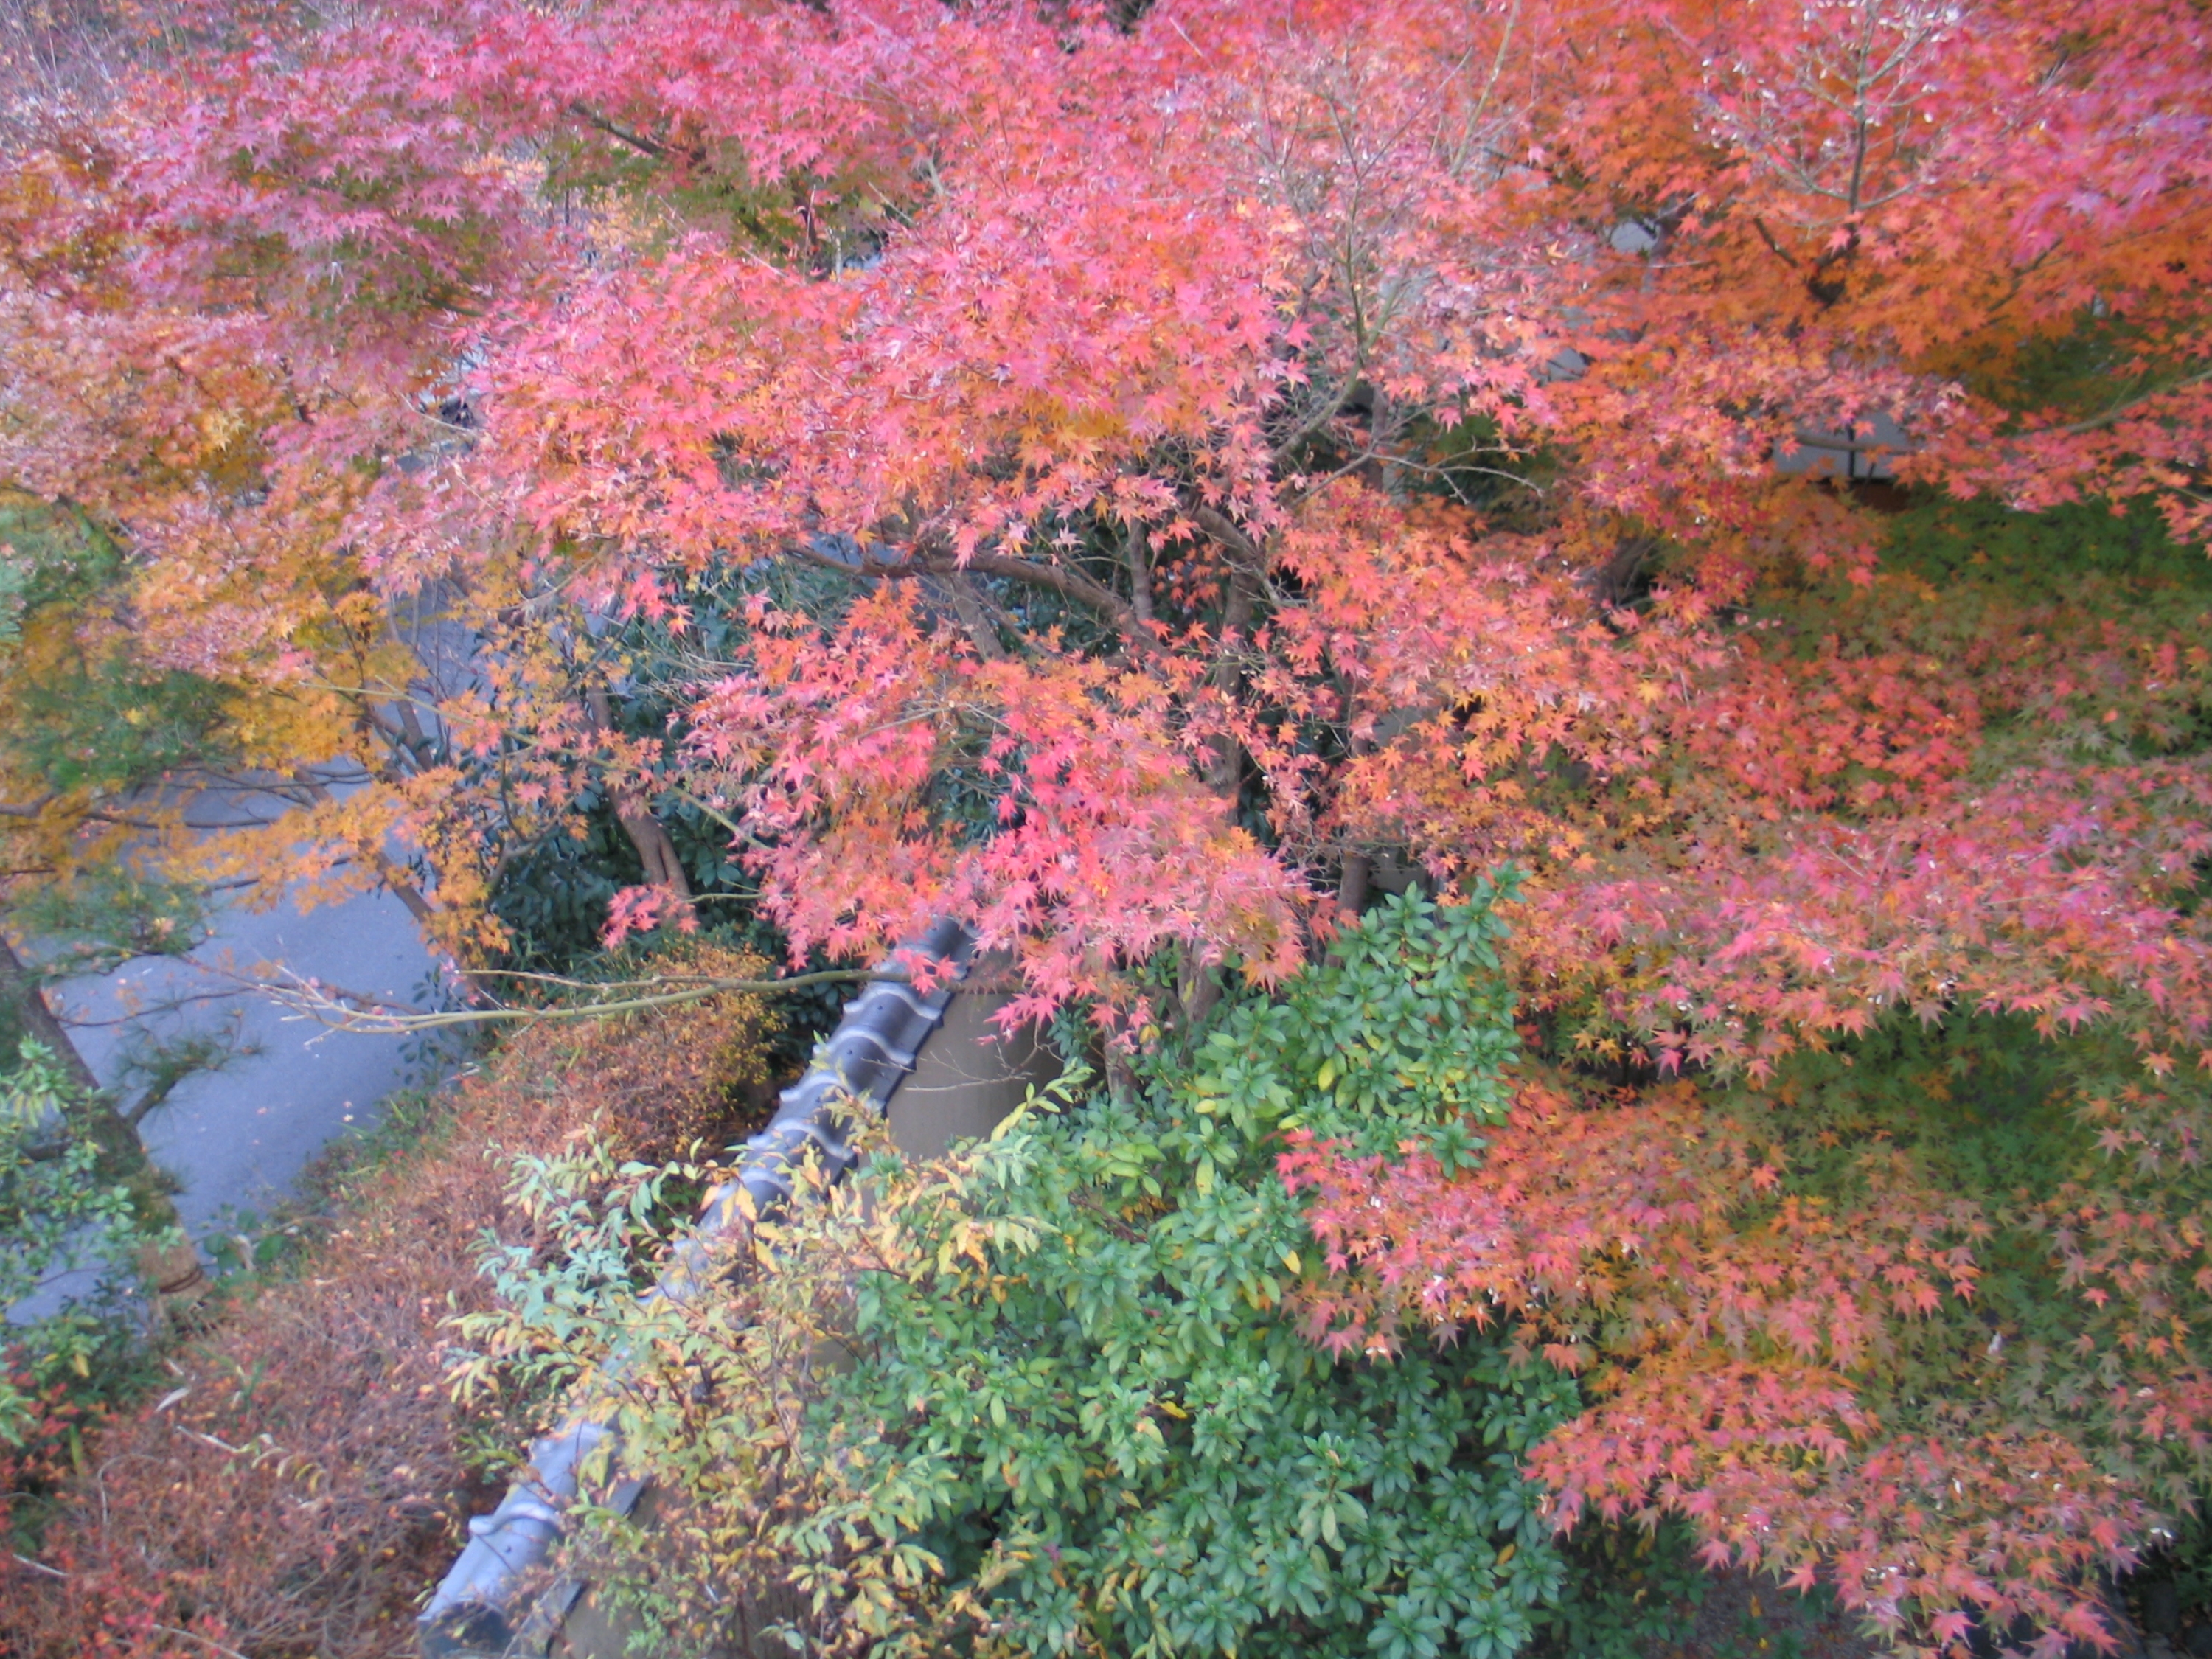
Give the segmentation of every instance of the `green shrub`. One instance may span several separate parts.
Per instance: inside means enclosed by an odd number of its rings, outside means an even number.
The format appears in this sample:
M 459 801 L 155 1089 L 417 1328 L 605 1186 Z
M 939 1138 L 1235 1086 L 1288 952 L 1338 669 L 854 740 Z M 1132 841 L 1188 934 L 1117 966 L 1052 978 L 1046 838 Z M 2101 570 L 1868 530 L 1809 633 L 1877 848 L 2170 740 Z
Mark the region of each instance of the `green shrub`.
M 1547 1609 L 1540 1653 L 1559 1659 L 1641 1659 L 1657 1651 L 1680 1650 L 1692 1636 L 1708 1580 L 1695 1559 L 1695 1535 L 1686 1523 L 1670 1517 L 1649 1530 L 1627 1522 L 1613 1523 L 1587 1518 L 1561 1541 L 1565 1564 L 1563 1589 L 1556 1605 Z M 1771 1595 L 1790 1595 L 1777 1586 Z
M 16 1316 L 0 1334 L 0 1528 L 24 1543 L 40 1509 L 38 1502 L 70 1459 L 81 1454 L 80 1432 L 90 1416 L 138 1382 L 144 1346 L 123 1293 L 136 1281 L 134 1253 L 155 1235 L 141 1218 L 130 1188 L 102 1178 L 99 1147 L 82 1132 L 82 1097 L 48 1051 L 26 1037 L 15 1067 L 0 1077 L 0 1318 Z M 50 1293 L 61 1276 L 82 1272 L 96 1276 L 58 1302 Z
M 625 1340 L 635 1359 L 620 1401 L 628 1461 L 658 1475 L 665 1498 L 655 1537 L 630 1540 L 633 1597 L 668 1624 L 708 1615 L 713 1587 L 784 1577 L 802 1593 L 791 1630 L 817 1644 L 920 1652 L 951 1639 L 984 1652 L 1503 1657 L 1522 1648 L 1561 1589 L 1562 1557 L 1518 1468 L 1521 1455 L 1577 1403 L 1571 1382 L 1477 1334 L 1388 1363 L 1332 1358 L 1301 1334 L 1297 1289 L 1319 1267 L 1313 1243 L 1273 1167 L 1279 1132 L 1294 1125 L 1385 1148 L 1419 1136 L 1455 1158 L 1479 1152 L 1474 1126 L 1502 1119 L 1514 1038 L 1487 887 L 1469 903 L 1437 908 L 1415 895 L 1382 907 L 1279 1000 L 1249 1000 L 1222 1014 L 1190 1063 L 1154 1062 L 1134 1098 L 1074 1101 L 1079 1079 L 959 1157 L 920 1170 L 878 1152 L 854 1188 L 767 1230 L 750 1280 L 689 1310 L 636 1310 L 608 1253 L 615 1232 L 635 1243 L 665 1170 L 611 1171 L 581 1156 L 526 1168 L 521 1193 L 571 1253 L 548 1267 L 511 1252 L 495 1261 L 509 1313 L 467 1327 L 484 1349 L 464 1378 L 476 1383 Z

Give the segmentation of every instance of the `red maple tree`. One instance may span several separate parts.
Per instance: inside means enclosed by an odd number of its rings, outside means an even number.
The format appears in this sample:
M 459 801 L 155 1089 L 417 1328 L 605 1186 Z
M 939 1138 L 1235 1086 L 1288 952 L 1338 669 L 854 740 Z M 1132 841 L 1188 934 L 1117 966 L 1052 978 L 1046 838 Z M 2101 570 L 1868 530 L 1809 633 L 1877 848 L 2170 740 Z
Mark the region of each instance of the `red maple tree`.
M 138 75 L 96 128 L 55 112 L 0 178 L 1 477 L 98 516 L 131 550 L 124 589 L 55 627 L 128 629 L 135 652 L 228 686 L 248 763 L 363 756 L 369 785 L 202 857 L 343 884 L 394 878 L 393 840 L 426 861 L 422 914 L 464 957 L 498 947 L 486 902 L 515 846 L 556 830 L 587 782 L 617 799 L 659 890 L 620 901 L 617 929 L 684 903 L 647 809 L 680 797 L 724 817 L 795 951 L 868 952 L 952 911 L 1020 963 L 1017 1018 L 1088 996 L 1117 1031 L 1200 1016 L 1226 968 L 1264 981 L 1292 971 L 1389 870 L 1524 872 L 1514 966 L 1562 1056 L 1759 1090 L 1890 1018 L 2006 1014 L 2132 1042 L 2139 1073 L 2089 1094 L 2112 1151 L 2104 1174 L 2016 1212 L 2128 1357 L 2091 1429 L 2025 1411 L 1892 1433 L 1863 1397 L 1867 1367 L 1973 1292 L 1990 1214 L 1893 1161 L 1850 1209 L 1792 1193 L 1790 1169 L 1686 1082 L 1620 1100 L 1538 1085 L 1475 1175 L 1293 1158 L 1348 1280 L 1317 1304 L 1318 1331 L 1387 1343 L 1401 1298 L 1435 1318 L 1513 1317 L 1602 1385 L 1540 1460 L 1562 1509 L 1677 1507 L 1746 1557 L 1831 1570 L 1849 1600 L 1944 1639 L 1976 1608 L 2087 1632 L 2087 1567 L 2125 1562 L 2196 1468 L 2205 1406 L 2186 1328 L 2200 1235 L 2187 1185 L 2142 1173 L 2193 1166 L 2212 994 L 2195 884 L 2212 839 L 2201 615 L 1883 559 L 1881 527 L 1802 457 L 1861 457 L 1917 492 L 2051 508 L 2094 500 L 2187 542 L 2208 528 L 2212 26 L 2189 0 L 2094 9 L 2074 1 L 1515 0 L 1124 6 L 416 0 L 325 17 L 206 5 L 176 61 Z M 684 713 L 665 743 L 622 737 L 605 713 L 626 664 L 593 644 L 640 617 L 678 638 L 708 593 L 738 619 L 689 665 Z M 49 845 L 76 845 L 87 798 L 48 787 Z M 428 676 L 425 641 L 459 632 L 471 671 Z M 1171 955 L 1178 989 L 1146 999 L 1135 969 Z

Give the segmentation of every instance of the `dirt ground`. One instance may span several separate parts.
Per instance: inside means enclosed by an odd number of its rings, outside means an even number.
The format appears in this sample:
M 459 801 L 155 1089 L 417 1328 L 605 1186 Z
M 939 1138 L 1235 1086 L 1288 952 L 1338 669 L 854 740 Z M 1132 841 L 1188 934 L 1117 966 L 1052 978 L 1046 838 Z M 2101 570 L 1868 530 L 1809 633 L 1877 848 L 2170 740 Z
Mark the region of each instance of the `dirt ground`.
M 1678 1641 L 1652 1644 L 1644 1659 L 1887 1659 L 1892 1650 L 1860 1635 L 1854 1620 L 1827 1605 L 1814 1602 L 1747 1573 L 1735 1572 L 1712 1577 L 1692 1628 Z M 2212 1620 L 2196 1620 L 2189 1612 L 2142 1605 L 2140 1595 L 2129 1592 L 2116 1609 L 2121 1623 L 2119 1648 L 2102 1659 L 2212 1659 Z M 2169 1626 L 2170 1632 L 2145 1633 L 2145 1626 Z

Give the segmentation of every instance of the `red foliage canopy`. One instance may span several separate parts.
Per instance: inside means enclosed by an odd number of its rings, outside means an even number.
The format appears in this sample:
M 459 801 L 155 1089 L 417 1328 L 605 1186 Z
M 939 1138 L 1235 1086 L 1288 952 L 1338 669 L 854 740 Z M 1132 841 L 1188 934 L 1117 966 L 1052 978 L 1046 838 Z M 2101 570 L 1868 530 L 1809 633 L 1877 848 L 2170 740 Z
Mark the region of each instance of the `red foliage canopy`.
M 1512 860 L 1528 873 L 1514 950 L 1532 1005 L 1600 1060 L 1767 1080 L 1891 1012 L 2012 1013 L 2132 1040 L 2148 1073 L 2100 1093 L 2115 1141 L 2177 1155 L 2154 1078 L 2212 1063 L 2212 976 L 2193 887 L 2212 840 L 2202 616 L 1882 560 L 1867 514 L 1804 466 L 1868 448 L 1917 491 L 2050 508 L 2094 499 L 2201 539 L 2212 410 L 2212 26 L 2191 0 L 1312 0 L 1122 7 L 750 0 L 408 0 L 314 19 L 206 5 L 182 61 L 138 76 L 97 125 L 55 114 L 0 173 L 0 479 L 85 507 L 128 541 L 128 604 L 75 623 L 230 688 L 246 758 L 366 755 L 375 781 L 230 853 L 258 871 L 387 879 L 392 836 L 427 857 L 441 935 L 464 955 L 499 943 L 483 902 L 513 847 L 555 826 L 587 778 L 629 804 L 682 794 L 725 816 L 795 951 L 867 951 L 951 909 L 1020 960 L 1030 1013 L 1085 994 L 1127 1010 L 1129 966 L 1174 948 L 1194 998 L 1218 963 L 1272 979 L 1317 950 L 1372 870 L 1400 860 L 1443 882 Z M 1979 1604 L 2078 1625 L 2066 1574 L 2138 1536 L 2160 1498 L 2153 1476 L 2029 1502 L 2087 1453 L 2056 1430 L 1882 1437 L 1850 1390 L 1866 1355 L 1974 1284 L 1977 1215 L 1893 1170 L 1849 1223 L 1768 1192 L 1783 1176 L 1685 1091 L 1619 1108 L 1537 1094 L 1473 1180 L 1298 1157 L 1343 1258 L 1433 1315 L 1577 1322 L 1592 1299 L 1626 1299 L 1613 1389 L 1545 1455 L 1565 1504 L 1673 1503 L 1751 1554 L 1836 1561 L 1846 1591 L 1881 1612 Z M 665 745 L 618 737 L 576 689 L 586 643 L 635 616 L 683 631 L 704 588 L 750 596 Z M 2195 1224 L 2106 1187 L 2033 1218 L 2088 1286 L 2149 1310 L 2142 1213 L 2162 1249 Z M 2198 1435 L 2194 1358 L 2166 1333 L 2149 1416 L 2111 1414 L 2101 1434 Z M 402 599 L 477 641 L 473 673 L 432 685 Z M 1842 1518 L 1855 1504 L 1930 1555 L 1900 1567 Z M 442 747 L 394 712 L 431 703 Z

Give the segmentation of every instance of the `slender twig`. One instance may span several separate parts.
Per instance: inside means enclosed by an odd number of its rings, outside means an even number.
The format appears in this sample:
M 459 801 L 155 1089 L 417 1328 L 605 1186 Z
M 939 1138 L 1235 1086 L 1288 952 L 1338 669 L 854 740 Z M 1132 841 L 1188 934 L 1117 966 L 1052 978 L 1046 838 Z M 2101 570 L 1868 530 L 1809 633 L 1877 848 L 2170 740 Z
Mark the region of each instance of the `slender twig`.
M 735 838 L 741 840 L 750 839 L 745 831 L 721 811 L 681 787 L 677 787 L 672 792 L 676 799 L 703 814 L 725 829 Z
M 216 1652 L 227 1656 L 231 1659 L 248 1659 L 248 1656 L 202 1634 L 184 1628 L 155 1622 L 152 1627 L 166 1633 L 178 1635 L 202 1644 Z
M 2126 417 L 2130 411 L 2148 402 L 2212 381 L 2212 368 L 2183 378 L 2165 386 L 2154 388 L 2117 404 L 2101 415 L 2051 429 L 2048 435 L 2064 436 L 2082 434 L 2110 426 Z
M 515 979 L 562 989 L 588 992 L 623 991 L 648 991 L 665 987 L 726 988 L 738 982 L 724 975 L 666 974 L 631 980 L 590 981 L 528 970 L 488 969 L 478 970 L 488 975 Z M 777 980 L 745 982 L 803 988 L 810 984 L 888 979 L 905 983 L 907 975 L 861 969 L 827 970 Z
M 907 975 L 854 970 L 833 970 L 782 978 L 703 980 L 680 988 L 576 1005 L 538 1008 L 505 1006 L 420 1012 L 394 1011 L 385 1006 L 354 1007 L 305 982 L 289 988 L 265 986 L 264 994 L 298 1018 L 310 1018 L 331 1030 L 358 1033 L 401 1035 L 459 1026 L 500 1023 L 565 1022 L 684 1006 L 720 994 L 773 994 L 831 983 L 909 983 Z
M 794 556 L 852 578 L 897 580 L 973 573 L 1047 588 L 1108 617 L 1133 649 L 1150 649 L 1154 642 L 1130 605 L 1110 589 L 1077 571 L 999 554 L 977 551 L 963 559 L 957 556 L 912 556 L 896 561 L 878 561 L 864 553 L 856 560 L 840 559 L 800 542 L 787 549 Z

